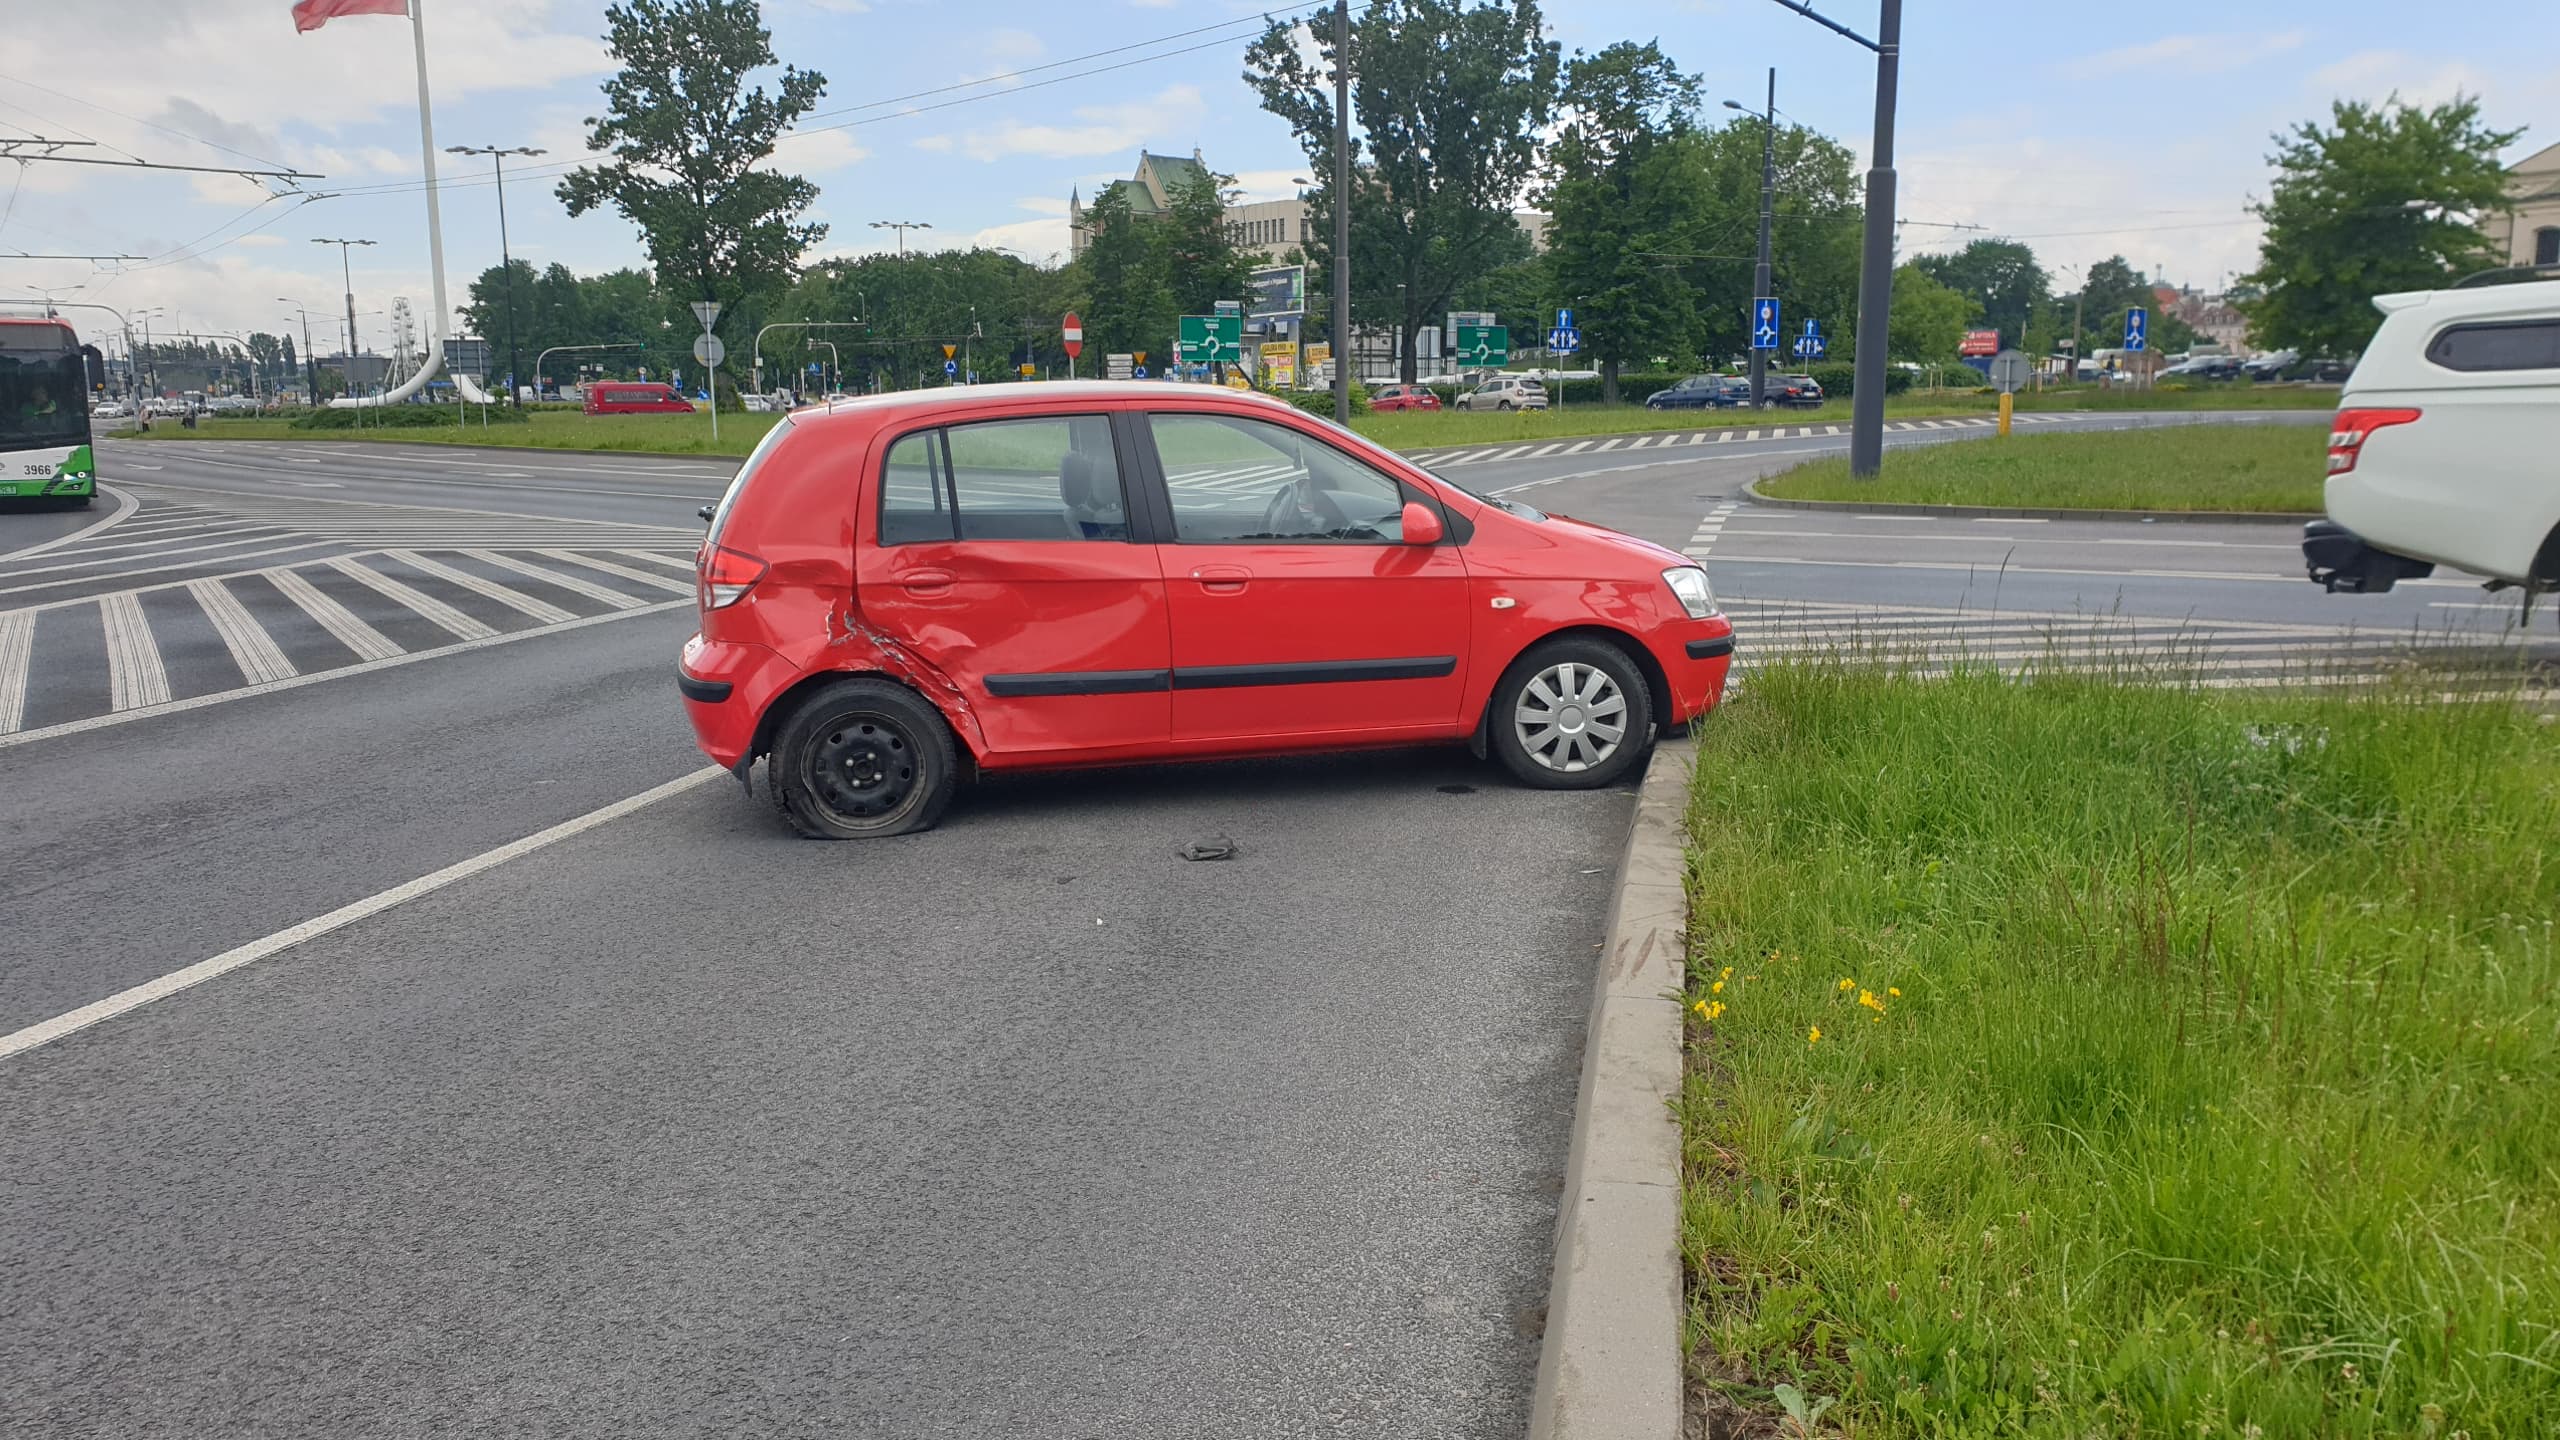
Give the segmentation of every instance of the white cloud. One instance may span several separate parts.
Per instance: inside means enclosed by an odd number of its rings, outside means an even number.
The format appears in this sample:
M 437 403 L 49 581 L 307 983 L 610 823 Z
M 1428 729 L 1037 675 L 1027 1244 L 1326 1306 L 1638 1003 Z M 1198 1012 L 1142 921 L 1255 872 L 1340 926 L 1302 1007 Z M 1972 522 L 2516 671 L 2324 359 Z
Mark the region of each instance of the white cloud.
M 990 226 L 949 242 L 956 248 L 1012 249 L 1034 264 L 1047 265 L 1063 263 L 1070 253 L 1070 229 L 1062 213 L 1057 216 Z
M 931 153 L 949 153 L 954 147 L 954 138 L 947 134 L 935 134 L 919 137 L 913 141 L 914 148 Z
M 1040 215 L 1062 217 L 1068 213 L 1068 202 L 1061 198 L 1038 196 L 1019 197 L 1014 203 L 1016 208 Z
M 1286 168 L 1242 171 L 1235 175 L 1235 186 L 1241 193 L 1239 204 L 1296 198 L 1305 188 L 1293 182 L 1295 178 L 1309 175 L 1304 166 Z
M 824 173 L 854 164 L 868 157 L 871 152 L 843 130 L 818 130 L 785 137 L 778 142 L 769 163 L 772 167 L 796 173 Z
M 2411 105 L 2436 105 L 2452 100 L 2457 93 L 2477 96 L 2489 90 L 2489 76 L 2463 61 L 2434 59 L 2393 50 L 2375 50 L 2356 53 L 2312 72 L 2308 84 L 2323 98 L 2380 101 L 2393 94 Z
M 1031 124 L 1008 118 L 967 134 L 961 142 L 967 153 L 984 162 L 1014 155 L 1030 155 L 1052 159 L 1108 154 L 1136 149 L 1152 139 L 1169 133 L 1198 132 L 1205 113 L 1201 92 L 1195 85 L 1179 84 L 1165 88 L 1150 100 L 1114 105 L 1077 107 L 1073 125 Z
M 2303 29 L 2285 31 L 2229 34 L 2178 34 L 2093 55 L 2076 62 L 2072 68 L 2084 74 L 2106 74 L 2171 65 L 2190 73 L 2212 73 L 2239 69 L 2301 47 L 2308 35 Z
M 285 237 L 266 233 L 259 233 L 242 237 L 235 243 L 241 246 L 255 248 L 281 247 L 289 243 Z

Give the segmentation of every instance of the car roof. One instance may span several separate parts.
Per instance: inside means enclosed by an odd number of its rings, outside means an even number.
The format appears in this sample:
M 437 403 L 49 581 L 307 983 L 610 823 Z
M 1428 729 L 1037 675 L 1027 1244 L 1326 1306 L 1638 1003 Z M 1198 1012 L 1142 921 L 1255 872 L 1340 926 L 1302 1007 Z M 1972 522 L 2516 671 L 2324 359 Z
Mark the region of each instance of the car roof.
M 1223 386 L 1142 381 L 1072 380 L 961 387 L 948 386 L 856 397 L 848 400 L 802 406 L 790 412 L 795 426 L 868 426 L 919 413 L 950 415 L 992 414 L 1085 401 L 1106 401 L 1123 405 L 1143 401 L 1152 408 L 1224 409 L 1242 413 L 1296 413 L 1293 406 L 1267 395 Z

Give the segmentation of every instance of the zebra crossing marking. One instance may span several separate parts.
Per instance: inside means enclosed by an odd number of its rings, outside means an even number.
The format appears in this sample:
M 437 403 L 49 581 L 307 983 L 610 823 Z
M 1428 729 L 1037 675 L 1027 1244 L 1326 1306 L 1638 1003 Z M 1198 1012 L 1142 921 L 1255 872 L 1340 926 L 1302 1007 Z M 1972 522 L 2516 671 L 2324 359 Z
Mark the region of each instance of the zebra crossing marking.
M 170 699 L 166 670 L 136 593 L 128 591 L 109 595 L 98 601 L 103 622 L 110 683 L 110 710 L 121 711 L 164 703 Z
M 284 567 L 258 572 L 314 621 L 364 662 L 386 659 L 406 653 L 399 646 L 299 573 Z
M 0 736 L 18 731 L 23 723 L 36 617 L 34 612 L 22 610 L 0 613 Z
M 458 553 L 486 564 L 513 572 L 534 580 L 576 593 L 616 609 L 633 609 L 644 603 L 640 599 L 581 578 L 484 549 L 467 549 Z
M 681 581 L 562 550 L 544 550 L 535 552 L 552 559 L 584 566 L 655 588 L 686 594 L 693 594 L 694 586 L 688 581 Z
M 351 557 L 337 557 L 326 562 L 329 566 L 412 611 L 428 621 L 465 640 L 486 638 L 498 633 L 495 629 L 436 598 L 374 569 Z
M 516 610 L 544 624 L 556 624 L 575 617 L 572 612 L 513 588 L 429 558 L 411 550 L 387 550 L 385 556 L 426 574 L 432 575 Z
M 201 579 L 188 582 L 184 588 L 193 596 L 249 683 L 265 683 L 297 675 L 297 668 L 222 581 Z

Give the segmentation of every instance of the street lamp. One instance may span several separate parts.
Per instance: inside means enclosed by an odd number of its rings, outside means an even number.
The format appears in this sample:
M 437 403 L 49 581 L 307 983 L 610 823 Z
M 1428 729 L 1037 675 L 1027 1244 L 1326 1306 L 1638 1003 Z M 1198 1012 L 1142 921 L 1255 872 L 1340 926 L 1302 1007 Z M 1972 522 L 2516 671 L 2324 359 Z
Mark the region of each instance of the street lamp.
M 906 252 L 905 235 L 909 229 L 926 229 L 933 228 L 929 222 L 877 220 L 869 222 L 870 228 L 891 229 L 897 232 L 899 252 L 902 256 Z
M 301 323 L 303 356 L 306 366 L 307 393 L 306 404 L 318 405 L 318 376 L 316 356 L 313 352 L 307 310 L 301 303 L 289 297 L 278 297 L 278 303 L 294 306 Z
M 351 269 L 348 257 L 352 246 L 373 246 L 378 242 L 368 239 L 315 239 L 310 243 L 339 246 L 341 250 L 342 275 L 345 285 L 345 303 L 348 338 L 347 352 L 351 395 L 354 358 L 357 347 L 355 319 L 355 304 L 352 292 Z
M 544 149 L 529 147 L 510 148 L 456 146 L 448 148 L 447 153 L 465 156 L 486 155 L 493 160 L 500 226 L 505 302 L 507 308 L 508 384 L 510 403 L 520 403 L 516 390 L 520 358 L 517 348 L 511 257 L 509 251 L 504 200 L 503 159 L 510 155 L 534 157 L 547 153 Z
M 1757 256 L 1754 275 L 1753 304 L 1773 294 L 1772 254 L 1775 178 L 1774 166 L 1775 68 L 1768 70 L 1767 108 L 1764 114 L 1762 185 Z M 1761 347 L 1755 332 L 1750 352 L 1749 375 L 1752 407 L 1756 410 L 1766 407 L 1767 358 L 1770 352 Z M 1750 114 L 1737 100 L 1723 101 L 1726 108 Z M 1756 313 L 1750 321 L 1756 327 Z

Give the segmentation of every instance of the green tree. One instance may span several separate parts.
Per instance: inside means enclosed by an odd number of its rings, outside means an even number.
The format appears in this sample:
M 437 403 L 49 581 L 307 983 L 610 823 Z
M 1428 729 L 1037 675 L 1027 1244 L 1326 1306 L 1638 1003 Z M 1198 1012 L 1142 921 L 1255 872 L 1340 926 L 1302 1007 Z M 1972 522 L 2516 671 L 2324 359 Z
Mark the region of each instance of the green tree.
M 1863 207 L 1860 173 L 1848 148 L 1803 126 L 1782 125 L 1771 142 L 1776 176 L 1771 277 L 1791 332 L 1814 319 L 1831 340 L 1831 359 L 1844 359 L 1854 327 Z M 1701 344 L 1710 357 L 1746 354 L 1761 189 L 1763 130 L 1759 120 L 1740 120 L 1701 133 L 1692 148 L 1705 183 L 1705 201 L 1681 270 L 1707 299 L 1701 310 Z
M 2003 344 L 2026 348 L 2030 321 L 2049 297 L 2049 279 L 2029 246 L 2013 241 L 1979 238 L 1957 252 L 1916 257 L 1912 266 L 1946 286 L 1970 297 L 1981 307 L 1982 324 L 1999 329 Z
M 1600 370 L 1604 403 L 1616 403 L 1621 366 L 1663 355 L 1695 356 L 1699 326 L 1694 289 L 1663 257 L 1691 246 L 1705 202 L 1705 172 L 1685 143 L 1693 133 L 1698 81 L 1684 74 L 1652 43 L 1621 42 L 1592 55 L 1577 54 L 1566 72 L 1566 120 L 1550 152 L 1551 179 L 1538 197 L 1551 213 L 1549 242 L 1554 294 L 1573 300 L 1587 349 Z
M 1092 239 L 1082 259 L 1087 339 L 1100 353 L 1163 351 L 1174 341 L 1179 314 L 1165 264 L 1157 225 L 1139 220 L 1130 210 L 1125 192 L 1116 188 L 1101 195 L 1086 213 Z
M 1905 264 L 1894 272 L 1889 329 L 1889 358 L 1896 363 L 1942 364 L 1955 360 L 1964 333 L 1977 319 L 1980 308 L 1978 301 L 1941 283 L 1913 264 Z
M 2118 254 L 2090 265 L 2078 296 L 2059 296 L 2057 303 L 2061 327 L 2068 328 L 2073 301 L 2078 299 L 2086 351 L 2121 348 L 2128 311 L 2138 306 L 2146 309 L 2146 351 L 2167 355 L 2190 348 L 2197 340 L 2194 331 L 2159 304 L 2155 287 Z
M 2371 303 L 2376 294 L 2441 288 L 2465 273 L 2500 263 L 2482 222 L 2511 210 L 2498 153 L 2523 133 L 2484 126 L 2477 97 L 2460 97 L 2429 109 L 2405 105 L 2395 97 L 2379 107 L 2345 100 L 2334 104 L 2329 129 L 2308 121 L 2275 138 L 2279 149 L 2268 158 L 2278 171 L 2268 199 L 2252 208 L 2266 222 L 2259 267 L 2243 280 L 2262 293 L 2242 305 L 2257 344 L 2343 358 L 2361 353 L 2381 321 Z
M 1224 218 L 1227 202 L 1235 196 L 1231 176 L 1192 176 L 1177 179 L 1169 188 L 1167 213 L 1149 224 L 1164 271 L 1166 287 L 1179 314 L 1209 314 L 1217 300 L 1241 300 L 1256 259 L 1239 251 Z
M 826 234 L 826 226 L 802 219 L 818 192 L 813 182 L 765 168 L 778 137 L 824 94 L 824 76 L 786 65 L 772 93 L 747 83 L 750 73 L 777 62 L 755 0 L 626 0 L 606 8 L 608 50 L 622 68 L 603 86 L 606 114 L 588 119 L 587 147 L 614 158 L 564 175 L 557 192 L 573 217 L 610 204 L 641 231 L 659 282 L 682 300 L 709 299 L 732 305 L 750 296 L 770 297 L 789 285 L 801 255 Z
M 1500 265 L 1517 227 L 1510 208 L 1532 177 L 1538 158 L 1537 134 L 1554 114 L 1561 47 L 1545 39 L 1537 0 L 1377 0 L 1353 21 L 1349 57 L 1359 130 L 1353 141 L 1351 289 L 1355 314 L 1396 316 L 1403 334 L 1398 373 L 1415 379 L 1418 329 L 1442 314 L 1458 289 Z M 1310 206 L 1311 285 L 1330 295 L 1333 222 L 1334 35 L 1329 19 L 1321 18 L 1309 30 L 1275 20 L 1247 52 L 1244 77 L 1261 96 L 1263 107 L 1290 123 L 1320 182 Z

